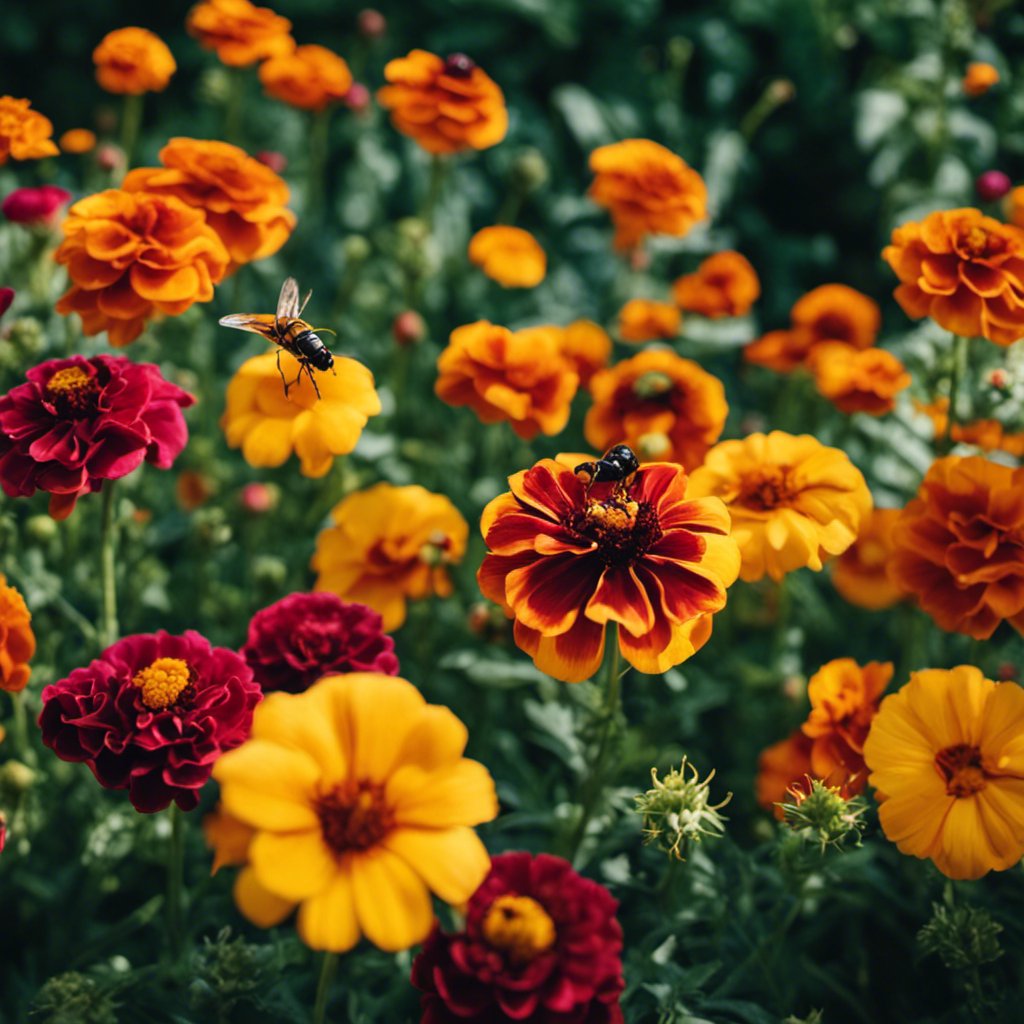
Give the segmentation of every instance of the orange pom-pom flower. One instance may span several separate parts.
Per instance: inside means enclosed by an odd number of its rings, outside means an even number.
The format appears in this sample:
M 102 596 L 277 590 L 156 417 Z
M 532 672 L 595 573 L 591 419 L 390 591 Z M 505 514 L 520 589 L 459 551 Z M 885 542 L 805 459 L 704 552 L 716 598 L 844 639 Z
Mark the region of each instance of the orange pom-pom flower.
M 35 652 L 36 643 L 31 624 L 31 615 L 22 596 L 18 590 L 8 585 L 4 576 L 0 573 L 0 689 L 12 693 L 23 691 L 29 680 L 32 668 L 28 664 Z
M 837 556 L 832 566 L 832 582 L 839 594 L 852 605 L 870 610 L 879 610 L 896 605 L 903 595 L 903 591 L 890 580 L 887 569 L 893 551 L 892 530 L 900 514 L 900 509 L 876 509 L 862 523 L 857 538 L 849 548 Z
M 864 412 L 874 416 L 881 416 L 891 412 L 895 405 L 895 395 L 910 386 L 912 379 L 900 360 L 891 353 L 879 348 L 857 349 L 845 342 L 823 342 L 813 347 L 806 362 L 814 377 L 817 390 L 843 413 Z
M 504 224 L 482 228 L 469 240 L 468 255 L 470 261 L 481 268 L 486 275 L 504 287 L 534 287 L 542 281 L 546 272 L 546 253 L 530 232 Z
M 983 62 L 972 62 L 967 65 L 965 74 L 962 80 L 962 86 L 966 95 L 970 97 L 976 97 L 984 94 L 1000 81 L 1000 75 L 998 71 L 993 65 Z
M 726 250 L 714 254 L 703 261 L 695 272 L 678 278 L 673 285 L 673 299 L 680 308 L 713 319 L 746 315 L 760 295 L 760 281 L 754 269 L 747 259 L 738 252 Z
M 290 53 L 296 46 L 290 34 L 291 22 L 268 8 L 257 7 L 247 0 L 205 0 L 191 9 L 186 20 L 187 31 L 196 38 L 203 48 L 215 50 L 220 61 L 228 66 L 243 67 L 273 57 Z
M 147 92 L 159 92 L 166 88 L 177 67 L 170 50 L 158 36 L 148 30 L 137 27 L 126 27 L 108 33 L 93 52 L 97 81 L 105 91 L 116 94 L 140 95 Z
M 52 124 L 46 117 L 30 108 L 30 101 L 6 95 L 0 97 L 0 166 L 10 158 L 17 160 L 40 159 L 45 157 L 58 155 L 59 150 L 52 140 Z
M 623 341 L 637 343 L 651 340 L 672 339 L 678 335 L 682 322 L 682 316 L 678 307 L 672 304 L 640 298 L 629 300 L 620 310 L 618 324 L 620 337 Z
M 291 53 L 269 58 L 260 65 L 258 75 L 267 95 L 300 109 L 318 111 L 343 100 L 354 82 L 346 61 L 323 46 L 312 44 L 299 46 Z

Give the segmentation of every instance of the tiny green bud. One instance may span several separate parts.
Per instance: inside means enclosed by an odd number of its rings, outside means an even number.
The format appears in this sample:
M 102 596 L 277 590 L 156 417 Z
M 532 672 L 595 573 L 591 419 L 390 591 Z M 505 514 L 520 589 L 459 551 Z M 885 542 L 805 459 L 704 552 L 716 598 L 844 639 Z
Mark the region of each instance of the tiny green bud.
M 13 794 L 21 794 L 30 788 L 35 780 L 36 774 L 31 768 L 19 761 L 13 759 L 6 762 L 0 770 L 0 790 Z
M 681 860 L 685 859 L 685 854 L 690 842 L 699 842 L 702 836 L 718 837 L 724 834 L 724 819 L 717 812 L 730 801 L 731 793 L 716 806 L 709 803 L 709 785 L 715 774 L 714 769 L 703 782 L 699 780 L 699 774 L 693 765 L 689 765 L 692 775 L 689 780 L 684 776 L 687 763 L 685 756 L 679 769 L 670 771 L 663 781 L 658 779 L 656 767 L 651 769 L 653 788 L 635 797 L 637 810 L 643 820 L 645 843 L 656 843 L 660 849 Z
M 637 453 L 643 460 L 656 460 L 666 457 L 672 450 L 672 443 L 669 437 L 662 432 L 644 433 L 639 437 L 637 443 Z
M 346 237 L 342 244 L 342 253 L 346 262 L 350 264 L 364 262 L 371 254 L 372 249 L 369 241 L 362 235 L 353 234 Z
M 951 907 L 947 904 L 935 903 L 933 907 L 933 917 L 917 934 L 917 943 L 923 954 L 937 953 L 947 969 L 971 970 L 981 965 L 998 959 L 1003 953 L 998 936 L 1003 929 L 985 910 L 964 906 Z
M 38 354 L 43 347 L 44 331 L 43 324 L 37 319 L 33 317 L 20 317 L 11 322 L 7 327 L 5 334 L 7 340 L 21 356 L 32 356 Z
M 818 780 L 805 777 L 806 781 L 796 784 L 787 791 L 793 801 L 781 803 L 785 821 L 797 835 L 820 844 L 822 854 L 829 845 L 841 848 L 848 843 L 853 846 L 859 846 L 864 825 L 862 817 L 868 806 L 861 797 L 846 799 L 841 795 L 839 787 L 830 787 Z
M 40 1024 L 117 1024 L 116 1003 L 93 979 L 76 972 L 69 972 L 52 977 L 44 983 L 34 1001 L 32 1019 Z
M 549 166 L 543 154 L 539 150 L 532 148 L 525 148 L 519 152 L 513 161 L 511 169 L 511 179 L 514 188 L 525 194 L 532 192 L 544 185 L 549 177 Z
M 288 572 L 287 566 L 283 560 L 275 556 L 267 555 L 258 555 L 253 559 L 251 567 L 254 580 L 258 583 L 271 588 L 279 587 L 285 582 Z
M 48 515 L 36 515 L 28 518 L 25 522 L 25 531 L 30 538 L 38 543 L 45 543 L 57 536 L 59 527 L 56 522 Z
M 637 378 L 633 385 L 633 390 L 636 396 L 641 399 L 653 398 L 667 393 L 673 389 L 675 382 L 667 375 L 657 371 L 650 371 Z
M 231 77 L 226 68 L 214 67 L 206 70 L 201 74 L 196 87 L 196 95 L 200 102 L 212 105 L 223 105 L 227 103 L 231 90 Z

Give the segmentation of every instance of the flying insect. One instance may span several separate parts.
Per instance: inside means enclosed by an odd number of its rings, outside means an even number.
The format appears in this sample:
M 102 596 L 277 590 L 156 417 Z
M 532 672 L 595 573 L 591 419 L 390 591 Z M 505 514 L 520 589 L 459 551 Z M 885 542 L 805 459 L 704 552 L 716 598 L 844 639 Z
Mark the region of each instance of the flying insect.
M 573 471 L 585 484 L 588 497 L 591 486 L 596 482 L 614 481 L 616 483 L 615 492 L 625 491 L 639 467 L 639 460 L 629 447 L 623 444 L 611 447 L 598 461 L 580 463 Z
M 325 328 L 314 328 L 300 317 L 311 295 L 311 289 L 299 305 L 299 287 L 295 278 L 289 277 L 283 282 L 275 314 L 232 314 L 220 318 L 219 325 L 257 333 L 278 345 L 277 364 L 287 398 L 289 388 L 300 381 L 303 371 L 307 374 L 319 400 L 320 394 L 312 369 L 334 372 L 334 357 L 316 331 L 325 330 L 332 334 L 336 333 Z M 298 373 L 294 381 L 288 382 L 285 378 L 280 359 L 281 348 L 293 355 L 300 364 Z

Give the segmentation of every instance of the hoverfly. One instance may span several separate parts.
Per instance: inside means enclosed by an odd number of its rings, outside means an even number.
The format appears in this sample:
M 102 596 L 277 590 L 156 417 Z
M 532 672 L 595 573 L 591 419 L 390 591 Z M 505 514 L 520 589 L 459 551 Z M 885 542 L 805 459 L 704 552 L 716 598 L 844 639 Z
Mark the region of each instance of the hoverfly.
M 300 317 L 311 295 L 311 289 L 300 304 L 298 283 L 291 276 L 283 282 L 275 314 L 233 314 L 220 318 L 219 325 L 257 333 L 278 345 L 277 364 L 287 398 L 288 388 L 299 382 L 304 370 L 307 374 L 319 400 L 321 396 L 313 372 L 314 368 L 321 371 L 333 370 L 334 357 L 311 326 Z M 296 358 L 300 365 L 296 379 L 290 383 L 285 379 L 280 360 L 280 349 L 286 350 Z M 334 334 L 328 328 L 316 328 Z
M 630 448 L 622 443 L 611 448 L 597 461 L 580 463 L 573 472 L 583 481 L 588 495 L 593 484 L 597 482 L 611 481 L 615 483 L 614 493 L 618 494 L 626 489 L 639 468 L 639 461 Z

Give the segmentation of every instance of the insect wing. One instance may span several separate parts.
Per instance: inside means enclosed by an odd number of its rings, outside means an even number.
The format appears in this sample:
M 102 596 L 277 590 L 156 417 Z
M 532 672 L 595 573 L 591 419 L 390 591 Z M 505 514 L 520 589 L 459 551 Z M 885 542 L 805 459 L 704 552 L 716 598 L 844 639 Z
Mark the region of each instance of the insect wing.
M 285 280 L 282 286 L 277 307 L 277 318 L 296 319 L 299 315 L 299 288 L 297 282 L 294 278 L 290 277 Z
M 233 314 L 220 318 L 219 325 L 257 333 L 270 340 L 276 340 L 274 329 L 276 322 L 276 318 L 268 314 Z

